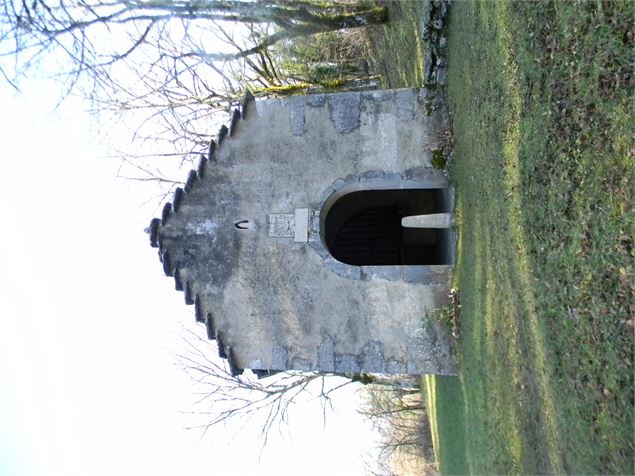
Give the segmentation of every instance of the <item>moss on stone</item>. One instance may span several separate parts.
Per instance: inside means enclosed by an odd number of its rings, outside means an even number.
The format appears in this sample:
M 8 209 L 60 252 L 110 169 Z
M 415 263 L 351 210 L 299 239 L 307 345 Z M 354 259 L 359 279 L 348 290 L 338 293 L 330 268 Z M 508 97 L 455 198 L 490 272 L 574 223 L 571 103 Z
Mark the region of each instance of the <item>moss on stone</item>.
M 443 149 L 436 149 L 432 151 L 432 157 L 431 164 L 435 169 L 442 170 L 446 168 L 447 161 L 443 151 Z

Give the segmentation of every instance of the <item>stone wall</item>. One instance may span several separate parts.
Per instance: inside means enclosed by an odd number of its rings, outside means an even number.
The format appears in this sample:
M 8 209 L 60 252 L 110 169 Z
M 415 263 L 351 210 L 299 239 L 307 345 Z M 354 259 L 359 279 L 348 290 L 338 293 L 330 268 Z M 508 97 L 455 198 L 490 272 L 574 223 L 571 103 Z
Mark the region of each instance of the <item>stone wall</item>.
M 184 191 L 178 191 L 161 219 L 152 223 L 152 240 L 159 247 L 165 270 L 186 293 L 186 302 L 195 304 L 198 319 L 207 323 L 209 337 L 218 339 L 220 354 L 229 358 L 234 372 L 246 368 L 265 370 L 315 370 L 335 372 L 430 373 L 451 374 L 456 372 L 448 332 L 429 315 L 447 302 L 451 266 L 427 266 L 361 267 L 338 264 L 326 251 L 320 232 L 322 214 L 329 200 L 348 186 L 350 190 L 448 187 L 447 177 L 430 167 L 431 153 L 446 124 L 443 113 L 425 111 L 426 90 L 399 90 L 315 95 L 246 103 L 233 117 L 230 129 L 220 130 L 219 144 L 189 177 Z

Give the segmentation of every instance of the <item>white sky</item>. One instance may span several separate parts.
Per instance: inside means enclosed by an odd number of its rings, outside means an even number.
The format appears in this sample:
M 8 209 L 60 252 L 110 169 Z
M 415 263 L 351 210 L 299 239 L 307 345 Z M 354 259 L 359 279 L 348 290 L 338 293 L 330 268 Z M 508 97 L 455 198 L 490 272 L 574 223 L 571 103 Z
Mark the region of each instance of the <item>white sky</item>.
M 357 397 L 347 390 L 335 400 L 337 413 L 330 413 L 323 429 L 320 405 L 299 405 L 281 435 L 275 430 L 267 447 L 261 451 L 257 425 L 248 425 L 236 436 L 238 426 L 214 429 L 198 444 L 199 432 L 183 429 L 193 421 L 182 414 L 192 409 L 194 389 L 174 364 L 172 354 L 182 352 L 179 323 L 194 323 L 193 309 L 185 306 L 182 293 L 174 290 L 173 280 L 163 276 L 162 266 L 142 229 L 160 212 L 157 206 L 139 206 L 149 197 L 134 184 L 115 181 L 117 162 L 106 160 L 98 144 L 99 126 L 81 111 L 81 104 L 70 98 L 57 113 L 50 113 L 59 95 L 47 82 L 31 82 L 22 96 L 16 96 L 8 86 L 0 85 L 0 142 L 2 146 L 0 181 L 3 205 L 0 216 L 0 475 L 232 475 L 363 474 L 364 450 L 372 445 L 370 425 L 356 415 Z

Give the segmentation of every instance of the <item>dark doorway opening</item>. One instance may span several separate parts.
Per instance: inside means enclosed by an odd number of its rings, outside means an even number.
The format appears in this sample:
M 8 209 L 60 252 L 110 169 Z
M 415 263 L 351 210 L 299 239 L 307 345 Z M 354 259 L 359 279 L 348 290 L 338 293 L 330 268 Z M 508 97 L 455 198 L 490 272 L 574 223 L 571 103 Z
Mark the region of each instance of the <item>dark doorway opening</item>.
M 448 212 L 448 204 L 447 189 L 406 189 L 402 190 L 373 190 L 353 192 L 343 196 L 334 203 L 328 211 L 325 219 L 323 236 L 327 247 L 333 257 L 346 264 L 362 266 L 393 265 L 430 265 L 449 264 L 450 260 L 448 247 L 449 237 L 449 229 L 407 228 L 401 226 L 401 219 L 407 216 Z

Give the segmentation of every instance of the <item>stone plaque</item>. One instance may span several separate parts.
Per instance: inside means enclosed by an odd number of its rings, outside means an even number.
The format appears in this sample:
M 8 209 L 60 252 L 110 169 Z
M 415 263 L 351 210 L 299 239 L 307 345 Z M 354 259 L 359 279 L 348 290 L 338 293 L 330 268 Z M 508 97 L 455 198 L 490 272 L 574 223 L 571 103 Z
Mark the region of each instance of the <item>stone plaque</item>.
M 267 214 L 267 233 L 269 237 L 294 237 L 294 230 L 295 226 L 294 221 L 294 214 Z

